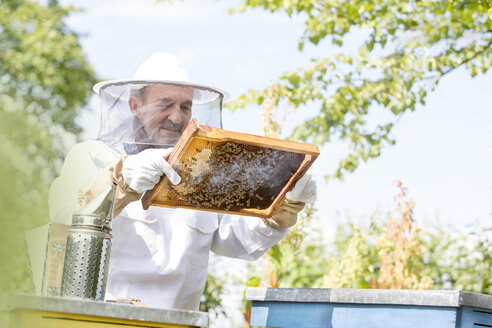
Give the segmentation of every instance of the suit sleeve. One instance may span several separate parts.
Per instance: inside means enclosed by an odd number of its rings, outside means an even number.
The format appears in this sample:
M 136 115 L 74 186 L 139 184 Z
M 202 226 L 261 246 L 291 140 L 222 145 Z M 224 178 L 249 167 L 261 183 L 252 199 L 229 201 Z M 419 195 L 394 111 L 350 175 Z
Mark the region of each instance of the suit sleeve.
M 219 255 L 252 261 L 257 259 L 269 249 L 276 244 L 290 231 L 288 228 L 294 225 L 297 219 L 297 214 L 304 208 L 304 203 L 285 201 L 272 218 L 268 219 L 225 214 L 219 214 L 219 226 L 214 235 L 212 246 L 212 251 Z

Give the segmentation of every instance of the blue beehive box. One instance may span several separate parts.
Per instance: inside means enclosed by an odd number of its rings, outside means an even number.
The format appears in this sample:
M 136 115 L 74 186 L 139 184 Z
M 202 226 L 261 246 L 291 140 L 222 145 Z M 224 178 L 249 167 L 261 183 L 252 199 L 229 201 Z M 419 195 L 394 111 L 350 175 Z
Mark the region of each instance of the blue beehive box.
M 462 291 L 444 290 L 394 290 L 372 289 L 320 289 L 298 288 L 268 288 L 259 287 L 247 289 L 246 298 L 252 301 L 251 318 L 251 327 L 314 328 L 429 328 L 467 328 L 492 327 L 492 296 Z

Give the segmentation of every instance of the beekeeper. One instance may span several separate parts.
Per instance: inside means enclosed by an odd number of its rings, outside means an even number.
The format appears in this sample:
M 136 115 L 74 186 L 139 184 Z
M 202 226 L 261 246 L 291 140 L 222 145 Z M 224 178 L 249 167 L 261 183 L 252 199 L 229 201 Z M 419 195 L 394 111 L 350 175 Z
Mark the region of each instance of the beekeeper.
M 148 210 L 144 210 L 139 199 L 145 191 L 153 188 L 164 173 L 173 184 L 180 184 L 180 178 L 165 159 L 192 117 L 197 119 L 199 124 L 221 127 L 221 112 L 222 102 L 227 95 L 224 91 L 205 85 L 192 82 L 187 73 L 175 57 L 170 54 L 161 52 L 153 54 L 139 66 L 132 79 L 105 81 L 94 86 L 94 90 L 101 98 L 101 128 L 97 139 L 80 143 L 74 146 L 66 158 L 59 177 L 53 182 L 50 192 L 50 215 L 53 222 L 71 224 L 71 212 L 87 203 L 112 182 L 116 182 L 118 187 L 115 204 L 115 217 L 112 227 L 113 240 L 106 294 L 106 299 L 139 299 L 144 303 L 155 307 L 197 310 L 205 284 L 210 250 L 220 255 L 254 261 L 285 236 L 289 227 L 294 225 L 305 202 L 313 202 L 316 196 L 316 186 L 312 177 L 306 174 L 287 195 L 287 199 L 273 218 L 266 220 L 258 218 L 184 209 L 171 209 L 151 206 Z

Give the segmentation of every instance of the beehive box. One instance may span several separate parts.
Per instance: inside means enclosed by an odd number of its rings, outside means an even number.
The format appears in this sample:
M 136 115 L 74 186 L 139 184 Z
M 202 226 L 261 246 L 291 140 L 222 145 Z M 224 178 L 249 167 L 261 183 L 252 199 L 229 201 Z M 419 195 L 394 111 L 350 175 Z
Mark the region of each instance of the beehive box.
M 287 193 L 310 167 L 319 154 L 319 150 L 317 146 L 239 133 L 198 125 L 196 120 L 192 120 L 167 159 L 182 179 L 180 184 L 174 187 L 164 175 L 154 189 L 146 192 L 141 201 L 146 210 L 150 205 L 168 207 L 193 209 L 254 216 L 266 218 L 271 217 L 281 205 Z

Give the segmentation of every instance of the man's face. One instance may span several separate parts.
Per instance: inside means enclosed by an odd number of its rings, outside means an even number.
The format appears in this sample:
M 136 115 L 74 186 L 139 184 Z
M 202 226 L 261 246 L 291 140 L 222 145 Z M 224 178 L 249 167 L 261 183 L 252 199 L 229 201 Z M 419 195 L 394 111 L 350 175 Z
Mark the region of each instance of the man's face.
M 180 87 L 171 85 L 156 84 L 145 87 L 141 97 L 131 96 L 129 100 L 130 108 L 140 121 L 143 127 L 144 131 L 137 131 L 136 140 L 142 142 L 148 142 L 162 144 L 174 144 L 179 138 L 189 122 L 191 118 L 192 104 L 194 92 L 191 88 Z

